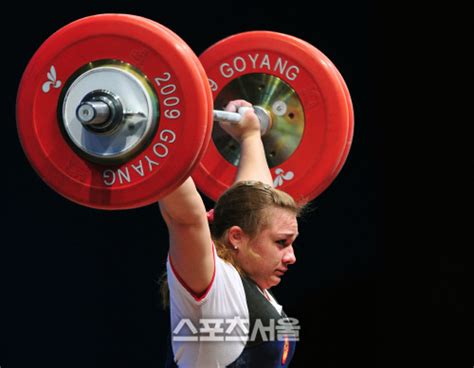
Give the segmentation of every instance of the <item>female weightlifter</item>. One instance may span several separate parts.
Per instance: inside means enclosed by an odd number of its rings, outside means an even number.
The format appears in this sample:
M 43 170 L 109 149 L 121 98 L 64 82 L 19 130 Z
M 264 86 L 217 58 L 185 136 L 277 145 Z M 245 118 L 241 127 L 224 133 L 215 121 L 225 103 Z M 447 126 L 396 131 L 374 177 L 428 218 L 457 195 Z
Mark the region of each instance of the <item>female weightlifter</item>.
M 298 235 L 297 219 L 302 209 L 287 193 L 274 189 L 261 138 L 259 120 L 251 108 L 244 113 L 241 124 L 221 123 L 222 128 L 240 143 L 241 155 L 235 182 L 217 201 L 213 210 L 206 213 L 205 205 L 191 178 L 159 202 L 161 212 L 169 231 L 170 243 L 167 264 L 167 285 L 169 289 L 169 304 L 171 316 L 171 339 L 172 353 L 167 363 L 167 367 L 286 367 L 290 363 L 295 347 L 295 339 L 288 332 L 294 326 L 269 290 L 279 283 L 290 265 L 294 264 L 296 260 L 292 244 Z M 226 110 L 234 112 L 241 106 L 252 106 L 244 100 L 234 100 L 227 105 Z

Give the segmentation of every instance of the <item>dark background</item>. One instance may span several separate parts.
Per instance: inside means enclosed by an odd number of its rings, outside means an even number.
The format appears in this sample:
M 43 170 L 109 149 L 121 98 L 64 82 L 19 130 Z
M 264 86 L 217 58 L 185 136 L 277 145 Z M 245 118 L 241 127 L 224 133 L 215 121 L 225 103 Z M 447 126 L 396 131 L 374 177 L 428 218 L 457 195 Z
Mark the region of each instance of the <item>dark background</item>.
M 469 345 L 457 330 L 468 331 L 464 320 L 465 300 L 460 290 L 467 287 L 464 264 L 452 247 L 431 246 L 432 239 L 417 233 L 418 229 L 432 234 L 438 223 L 422 226 L 422 215 L 412 200 L 430 202 L 424 193 L 429 189 L 413 180 L 427 155 L 426 151 L 403 163 L 417 138 L 399 141 L 400 131 L 404 129 L 417 137 L 418 130 L 402 112 L 419 84 L 404 84 L 409 91 L 401 97 L 389 86 L 397 86 L 400 70 L 420 47 L 429 48 L 437 42 L 427 33 L 412 42 L 402 43 L 399 38 L 407 25 L 419 21 L 416 16 L 391 22 L 397 26 L 389 30 L 386 17 L 394 9 L 382 10 L 368 1 L 319 3 L 312 9 L 298 2 L 274 3 L 214 2 L 199 4 L 144 2 L 95 2 L 28 5 L 25 17 L 18 18 L 24 3 L 11 4 L 17 25 L 5 29 L 6 40 L 3 46 L 8 64 L 3 70 L 4 98 L 8 108 L 4 123 L 3 156 L 7 164 L 3 171 L 6 205 L 0 252 L 0 368 L 33 367 L 158 367 L 163 365 L 169 330 L 169 315 L 161 309 L 157 281 L 164 269 L 167 246 L 167 232 L 156 205 L 132 210 L 108 212 L 82 207 L 66 200 L 51 190 L 34 172 L 23 153 L 16 134 L 14 111 L 16 92 L 23 71 L 36 50 L 49 35 L 70 22 L 87 15 L 107 12 L 136 14 L 152 19 L 171 29 L 185 40 L 198 55 L 214 43 L 227 36 L 249 30 L 271 30 L 290 34 L 310 42 L 330 58 L 343 75 L 351 94 L 355 112 L 355 129 L 353 145 L 345 166 L 332 185 L 312 203 L 313 210 L 300 224 L 300 234 L 296 247 L 297 263 L 274 291 L 287 314 L 299 319 L 302 329 L 292 367 L 324 367 L 453 366 Z M 395 158 L 387 153 L 395 145 L 398 153 Z M 397 208 L 403 215 L 393 215 Z M 456 245 L 459 239 L 449 238 Z

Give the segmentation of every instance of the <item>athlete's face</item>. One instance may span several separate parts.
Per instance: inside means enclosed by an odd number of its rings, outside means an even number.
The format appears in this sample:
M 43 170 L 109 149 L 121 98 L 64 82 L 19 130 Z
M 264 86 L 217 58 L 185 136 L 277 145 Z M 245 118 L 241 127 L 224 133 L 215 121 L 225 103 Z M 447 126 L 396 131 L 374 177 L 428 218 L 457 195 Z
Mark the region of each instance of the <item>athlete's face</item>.
M 269 224 L 263 229 L 253 238 L 249 238 L 244 234 L 237 252 L 237 259 L 240 265 L 245 272 L 260 288 L 265 289 L 272 287 L 280 283 L 282 277 L 287 270 L 288 266 L 296 262 L 293 246 L 294 241 L 298 235 L 298 226 L 296 217 L 293 212 L 280 208 L 272 208 L 268 210 L 269 218 Z

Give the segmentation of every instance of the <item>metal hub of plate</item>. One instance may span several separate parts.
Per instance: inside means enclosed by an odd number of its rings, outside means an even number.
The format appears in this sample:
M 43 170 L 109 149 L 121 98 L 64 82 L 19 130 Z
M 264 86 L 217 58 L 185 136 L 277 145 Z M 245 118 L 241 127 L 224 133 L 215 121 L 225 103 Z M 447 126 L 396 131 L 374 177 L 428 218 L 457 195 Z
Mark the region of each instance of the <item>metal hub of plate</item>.
M 103 60 L 90 63 L 80 69 L 70 77 L 64 89 L 64 94 L 58 108 L 59 120 L 63 131 L 68 138 L 69 142 L 78 153 L 93 161 L 100 163 L 118 163 L 126 161 L 138 154 L 147 146 L 157 129 L 158 115 L 158 99 L 146 77 L 139 71 L 128 64 L 115 60 Z M 96 103 L 99 107 L 106 106 L 108 118 L 99 124 L 85 124 L 80 114 L 94 114 L 101 111 L 93 109 Z
M 242 98 L 264 109 L 271 114 L 272 127 L 262 138 L 268 163 L 271 168 L 279 165 L 287 160 L 300 144 L 304 129 L 305 121 L 303 107 L 297 94 L 288 84 L 278 77 L 261 73 L 253 73 L 244 75 L 231 81 L 218 95 L 215 101 L 215 108 L 223 109 L 229 101 Z M 217 149 L 228 162 L 237 166 L 240 159 L 240 146 L 215 122 L 213 130 L 212 137 Z

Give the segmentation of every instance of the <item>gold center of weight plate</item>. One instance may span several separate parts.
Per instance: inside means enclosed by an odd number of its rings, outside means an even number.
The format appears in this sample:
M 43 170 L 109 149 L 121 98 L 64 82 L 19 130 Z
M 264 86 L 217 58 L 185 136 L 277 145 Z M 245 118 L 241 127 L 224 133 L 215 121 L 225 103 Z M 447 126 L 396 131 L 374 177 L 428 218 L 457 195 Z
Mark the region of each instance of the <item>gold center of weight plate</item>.
M 305 122 L 303 107 L 297 93 L 285 82 L 279 78 L 268 74 L 258 73 L 244 75 L 231 81 L 218 95 L 214 104 L 214 109 L 223 109 L 231 100 L 242 99 L 266 109 L 270 113 L 272 120 L 272 129 L 262 137 L 267 161 L 270 168 L 277 166 L 284 162 L 291 156 L 298 146 L 303 134 Z M 212 137 L 217 149 L 228 162 L 237 166 L 240 159 L 240 145 L 222 129 L 217 122 L 214 122 Z

